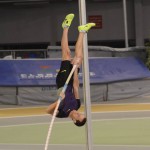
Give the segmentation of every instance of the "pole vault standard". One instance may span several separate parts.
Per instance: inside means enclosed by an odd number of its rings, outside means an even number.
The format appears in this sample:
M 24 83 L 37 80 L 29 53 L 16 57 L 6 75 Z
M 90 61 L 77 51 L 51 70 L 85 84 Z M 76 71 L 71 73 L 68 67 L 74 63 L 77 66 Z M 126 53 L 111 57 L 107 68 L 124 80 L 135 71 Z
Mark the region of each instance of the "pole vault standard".
M 84 57 L 83 59 L 83 63 L 82 68 L 83 66 L 82 72 L 83 70 L 83 77 L 84 93 L 85 109 L 85 113 L 87 118 L 86 131 L 86 137 L 87 141 L 86 146 L 87 150 L 92 150 L 92 133 L 91 116 L 91 103 L 90 90 L 89 73 L 89 69 L 88 54 L 88 50 L 87 35 L 84 36 L 83 49 L 83 53 Z M 78 0 L 79 6 L 79 11 L 80 25 L 86 24 L 86 5 L 85 0 Z

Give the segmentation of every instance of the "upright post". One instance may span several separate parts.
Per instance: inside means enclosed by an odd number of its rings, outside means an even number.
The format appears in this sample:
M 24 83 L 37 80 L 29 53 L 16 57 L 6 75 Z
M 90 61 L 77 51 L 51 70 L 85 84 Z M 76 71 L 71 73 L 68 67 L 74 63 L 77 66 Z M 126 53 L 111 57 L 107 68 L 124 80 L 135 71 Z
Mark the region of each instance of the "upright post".
M 92 121 L 91 116 L 91 103 L 90 90 L 89 73 L 89 69 L 88 48 L 87 36 L 86 34 L 84 38 L 83 49 L 83 53 L 84 57 L 83 62 L 83 76 L 84 94 L 85 110 L 86 115 L 87 119 L 86 130 L 86 137 L 87 141 L 86 146 L 87 150 L 92 150 L 92 128 L 91 119 Z M 86 20 L 86 5 L 85 0 L 78 0 L 79 4 L 79 11 L 80 25 L 86 24 L 87 23 Z

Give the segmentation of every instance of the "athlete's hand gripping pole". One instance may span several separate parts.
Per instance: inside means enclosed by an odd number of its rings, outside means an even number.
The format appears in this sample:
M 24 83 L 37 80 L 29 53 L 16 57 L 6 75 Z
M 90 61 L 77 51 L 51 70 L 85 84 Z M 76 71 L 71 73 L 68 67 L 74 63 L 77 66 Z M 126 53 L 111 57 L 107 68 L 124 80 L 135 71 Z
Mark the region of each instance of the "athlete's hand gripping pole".
M 62 99 L 62 98 L 63 97 L 59 96 L 56 107 L 55 108 L 54 112 L 52 116 L 51 122 L 49 128 L 46 141 L 44 150 L 48 150 L 48 146 L 51 133 L 53 125 L 56 115 L 59 105 Z M 66 90 L 69 82 L 77 66 L 78 65 L 73 65 L 73 67 L 68 77 L 62 90 L 62 93 L 65 93 Z

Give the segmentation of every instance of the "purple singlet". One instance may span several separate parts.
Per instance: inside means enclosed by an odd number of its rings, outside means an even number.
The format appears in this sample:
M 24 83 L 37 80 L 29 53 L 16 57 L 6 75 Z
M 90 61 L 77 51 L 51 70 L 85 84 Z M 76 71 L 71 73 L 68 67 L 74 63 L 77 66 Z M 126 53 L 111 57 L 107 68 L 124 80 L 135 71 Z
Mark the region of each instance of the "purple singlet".
M 60 103 L 58 110 L 59 111 L 56 117 L 60 118 L 64 118 L 69 116 L 70 112 L 73 110 L 78 110 L 80 106 L 80 101 L 79 99 L 75 99 L 75 97 L 72 91 L 72 87 L 73 86 L 69 85 L 68 86 L 65 93 L 65 97 Z

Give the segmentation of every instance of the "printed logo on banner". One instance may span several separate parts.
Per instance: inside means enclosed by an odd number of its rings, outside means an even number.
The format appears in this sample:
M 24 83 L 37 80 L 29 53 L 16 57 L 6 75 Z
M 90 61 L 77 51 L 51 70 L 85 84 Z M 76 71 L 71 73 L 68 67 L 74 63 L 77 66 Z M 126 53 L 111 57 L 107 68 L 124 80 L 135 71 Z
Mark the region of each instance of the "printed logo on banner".
M 47 65 L 43 65 L 38 67 L 40 67 L 40 68 L 44 70 L 45 69 L 50 69 L 52 67 Z
M 44 79 L 48 80 L 56 78 L 57 74 L 57 70 L 59 69 L 54 69 L 55 66 L 47 65 L 41 65 L 36 67 L 38 68 L 36 69 L 35 70 L 35 66 L 33 66 L 35 71 L 40 70 L 37 72 L 42 72 L 40 73 L 21 73 L 19 76 L 20 79 L 23 80 L 46 80 Z M 36 72 L 31 69 L 27 70 L 30 72 Z
M 56 72 L 56 74 L 52 73 L 48 73 L 44 74 L 40 73 L 41 74 L 30 74 L 32 73 L 28 74 L 22 73 L 24 74 L 20 74 L 20 79 L 23 80 L 28 80 L 32 79 L 30 80 L 38 79 L 36 80 L 43 79 L 47 79 L 56 78 L 57 74 Z
M 56 78 L 57 74 L 56 72 L 56 74 L 52 73 L 40 74 L 33 74 L 29 73 L 31 74 L 20 74 L 20 79 L 25 79 L 23 80 L 27 79 L 26 80 L 32 79 L 30 80 L 34 79 L 38 79 L 36 80 L 41 79 L 47 79 Z M 89 75 L 91 77 L 95 77 L 96 75 L 96 73 L 94 72 L 90 72 Z M 79 74 L 79 77 L 82 77 L 83 75 L 83 74 L 81 71 Z
M 91 77 L 95 77 L 96 75 L 96 73 L 94 72 L 90 72 L 89 75 Z M 82 77 L 83 75 L 83 73 L 81 72 L 79 72 L 79 77 Z

